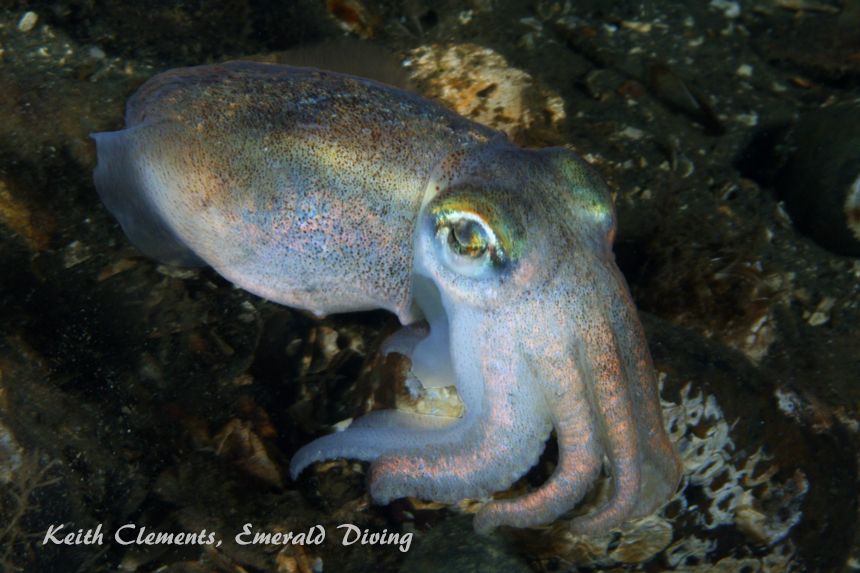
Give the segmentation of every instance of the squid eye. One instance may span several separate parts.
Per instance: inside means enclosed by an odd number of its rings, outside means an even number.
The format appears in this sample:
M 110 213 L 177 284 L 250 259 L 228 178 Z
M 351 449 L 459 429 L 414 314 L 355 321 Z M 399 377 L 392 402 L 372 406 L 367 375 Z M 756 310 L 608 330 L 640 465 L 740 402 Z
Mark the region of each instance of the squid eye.
M 481 216 L 469 211 L 452 210 L 438 213 L 436 219 L 436 253 L 443 265 L 457 273 L 470 278 L 483 278 L 497 274 L 508 258 L 505 251 L 492 227 Z
M 448 241 L 450 249 L 457 255 L 477 258 L 483 255 L 486 251 L 489 245 L 489 237 L 483 223 L 470 219 L 463 218 L 456 221 L 452 226 Z

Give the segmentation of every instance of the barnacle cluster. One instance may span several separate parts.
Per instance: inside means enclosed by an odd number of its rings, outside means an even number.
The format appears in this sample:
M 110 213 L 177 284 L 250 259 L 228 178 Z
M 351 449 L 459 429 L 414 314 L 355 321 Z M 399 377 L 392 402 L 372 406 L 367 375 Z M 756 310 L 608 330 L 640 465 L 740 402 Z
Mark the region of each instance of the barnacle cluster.
M 762 448 L 747 456 L 737 454 L 731 435 L 732 427 L 726 419 L 715 397 L 700 392 L 691 397 L 691 383 L 682 388 L 679 404 L 664 404 L 664 417 L 671 436 L 678 446 L 685 464 L 685 475 L 683 484 L 675 498 L 662 512 L 663 516 L 670 515 L 678 530 L 691 532 L 670 545 L 664 553 L 667 563 L 678 571 L 702 571 L 717 567 L 735 571 L 747 566 L 756 571 L 791 570 L 794 554 L 792 542 L 786 538 L 789 531 L 801 518 L 800 505 L 808 488 L 808 482 L 800 470 L 782 484 L 773 479 L 778 470 Z M 713 561 L 713 555 L 718 546 L 718 535 L 709 534 L 723 527 L 737 528 L 750 542 L 767 545 L 771 550 L 763 557 L 741 554 L 744 546 L 740 547 L 738 553 Z

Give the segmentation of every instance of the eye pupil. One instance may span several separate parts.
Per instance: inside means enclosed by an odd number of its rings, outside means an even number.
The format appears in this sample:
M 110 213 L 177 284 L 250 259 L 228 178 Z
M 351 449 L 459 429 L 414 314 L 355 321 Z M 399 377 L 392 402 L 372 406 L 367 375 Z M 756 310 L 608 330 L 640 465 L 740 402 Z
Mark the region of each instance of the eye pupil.
M 485 229 L 479 222 L 465 218 L 457 221 L 453 224 L 449 242 L 453 250 L 460 255 L 466 255 L 470 257 L 480 257 L 487 249 L 489 240 Z

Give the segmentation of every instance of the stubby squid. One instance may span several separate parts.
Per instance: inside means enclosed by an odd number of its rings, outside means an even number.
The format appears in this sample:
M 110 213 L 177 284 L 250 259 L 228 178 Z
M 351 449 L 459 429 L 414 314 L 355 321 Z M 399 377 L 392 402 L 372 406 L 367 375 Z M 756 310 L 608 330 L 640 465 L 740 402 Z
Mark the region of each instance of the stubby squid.
M 209 265 L 235 284 L 267 299 L 320 314 L 387 308 L 406 326 L 383 346 L 411 357 L 413 374 L 426 386 L 455 385 L 466 411 L 461 419 L 394 411 L 375 411 L 355 421 L 345 431 L 320 438 L 301 449 L 290 462 L 293 478 L 312 462 L 338 457 L 372 461 L 368 488 L 379 504 L 407 495 L 443 502 L 485 497 L 508 487 L 535 464 L 553 427 L 559 442 L 559 464 L 545 485 L 520 498 L 487 502 L 475 517 L 475 530 L 486 534 L 501 524 L 522 527 L 549 523 L 574 507 L 592 485 L 608 457 L 615 492 L 605 507 L 571 520 L 573 533 L 597 534 L 654 511 L 672 497 L 682 472 L 681 462 L 664 429 L 659 397 L 647 344 L 629 293 L 611 252 L 616 223 L 613 205 L 602 177 L 576 154 L 560 148 L 529 150 L 511 145 L 503 135 L 459 116 L 422 97 L 364 79 L 303 68 L 236 62 L 169 71 L 150 79 L 128 102 L 125 131 L 95 134 L 98 152 L 95 182 L 102 199 L 134 243 L 147 254 L 170 265 Z

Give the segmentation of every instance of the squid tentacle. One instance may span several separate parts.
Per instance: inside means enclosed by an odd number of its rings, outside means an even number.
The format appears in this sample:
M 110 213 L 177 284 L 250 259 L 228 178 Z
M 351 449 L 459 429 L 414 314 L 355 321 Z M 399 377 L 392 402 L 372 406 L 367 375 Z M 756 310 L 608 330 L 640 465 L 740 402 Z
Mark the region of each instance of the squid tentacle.
M 542 360 L 532 357 L 535 362 L 542 362 L 538 378 L 557 434 L 559 453 L 559 463 L 552 475 L 539 489 L 516 499 L 490 502 L 480 509 L 476 515 L 474 524 L 476 531 L 482 534 L 488 534 L 499 525 L 510 525 L 518 527 L 530 527 L 551 523 L 560 515 L 570 510 L 583 498 L 591 484 L 599 473 L 603 456 L 603 447 L 599 439 L 599 427 L 585 393 L 581 374 L 576 368 L 571 358 L 555 361 Z M 551 385 L 550 381 L 569 380 L 565 385 Z
M 618 360 L 619 352 L 618 343 L 610 323 L 602 316 L 585 334 L 586 359 L 591 367 L 591 373 L 594 383 L 591 387 L 592 403 L 600 424 L 605 442 L 604 446 L 610 462 L 614 488 L 613 498 L 604 506 L 591 514 L 575 518 L 570 525 L 571 532 L 576 535 L 592 535 L 605 533 L 628 518 L 637 505 L 642 484 L 641 452 L 633 403 L 623 362 Z
M 530 383 L 521 381 L 524 376 L 530 376 L 515 351 L 516 342 L 507 337 L 489 335 L 489 327 L 495 323 L 492 315 L 485 317 L 482 324 L 475 324 L 479 317 L 471 315 L 452 322 L 452 349 L 468 348 L 468 340 L 490 338 L 492 347 L 498 350 L 492 356 L 485 354 L 480 361 L 471 360 L 474 354 L 453 352 L 458 381 L 484 379 L 483 390 L 478 403 L 473 405 L 465 398 L 467 420 L 468 427 L 460 440 L 441 446 L 434 444 L 419 450 L 400 450 L 381 456 L 371 465 L 370 488 L 373 497 L 383 503 L 404 495 L 411 495 L 443 502 L 453 502 L 469 497 L 481 497 L 506 488 L 537 462 L 552 427 L 542 411 L 543 404 L 528 391 Z
M 643 474 L 638 506 L 630 517 L 635 518 L 651 514 L 671 498 L 683 474 L 683 462 L 664 429 L 661 404 L 652 361 L 644 331 L 639 321 L 629 293 L 626 298 L 622 297 L 614 304 L 611 318 L 612 328 L 617 337 L 619 358 L 626 367 L 630 394 L 633 400 L 638 434 L 643 441 L 640 445 L 641 463 Z M 626 288 L 622 279 L 615 270 L 619 290 L 626 293 Z

